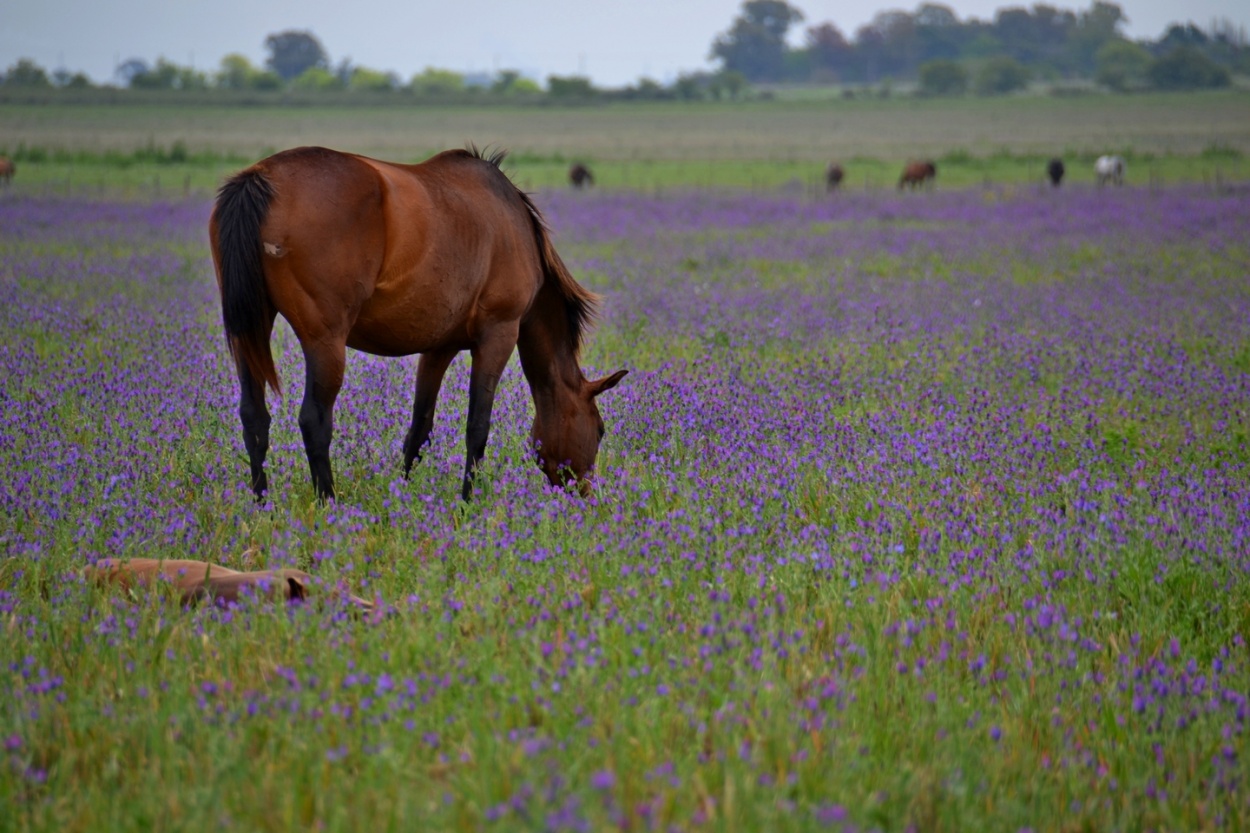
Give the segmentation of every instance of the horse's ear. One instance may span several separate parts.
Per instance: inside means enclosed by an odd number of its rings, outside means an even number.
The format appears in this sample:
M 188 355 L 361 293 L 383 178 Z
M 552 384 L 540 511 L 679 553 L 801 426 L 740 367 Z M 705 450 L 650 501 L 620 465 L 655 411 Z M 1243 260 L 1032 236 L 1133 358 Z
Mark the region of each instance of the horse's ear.
M 615 387 L 628 372 L 626 368 L 614 373 L 607 377 L 588 383 L 588 391 L 591 398 L 596 397 L 602 393 Z

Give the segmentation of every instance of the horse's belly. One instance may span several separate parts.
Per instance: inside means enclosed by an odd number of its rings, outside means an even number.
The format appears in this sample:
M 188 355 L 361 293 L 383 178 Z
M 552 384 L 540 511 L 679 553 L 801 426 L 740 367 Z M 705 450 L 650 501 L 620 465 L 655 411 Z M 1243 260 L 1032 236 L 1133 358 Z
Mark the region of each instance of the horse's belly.
M 411 292 L 395 297 L 388 293 L 375 294 L 362 308 L 348 336 L 347 343 L 352 348 L 380 355 L 399 356 L 450 348 L 463 349 L 470 346 L 469 317 L 471 298 L 458 297 L 431 289 L 425 292 Z

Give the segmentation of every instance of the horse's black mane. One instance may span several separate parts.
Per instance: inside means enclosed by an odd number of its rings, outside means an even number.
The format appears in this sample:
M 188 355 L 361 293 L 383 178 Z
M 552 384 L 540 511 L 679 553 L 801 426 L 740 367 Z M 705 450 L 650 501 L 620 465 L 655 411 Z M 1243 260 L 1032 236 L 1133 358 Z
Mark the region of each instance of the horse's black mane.
M 509 152 L 506 148 L 496 148 L 492 149 L 489 145 L 484 148 L 479 149 L 475 143 L 470 142 L 464 150 L 471 157 L 485 161 L 497 168 L 501 168 L 502 163 L 506 158 Z
M 516 186 L 500 166 L 509 152 L 505 149 L 488 147 L 480 150 L 475 143 L 469 143 L 463 151 L 469 157 L 487 162 L 495 168 L 501 177 L 525 206 L 530 216 L 545 272 L 552 280 L 564 304 L 573 351 L 578 352 L 587 330 L 596 315 L 598 296 L 578 284 L 569 272 L 550 242 L 548 224 L 528 193 Z

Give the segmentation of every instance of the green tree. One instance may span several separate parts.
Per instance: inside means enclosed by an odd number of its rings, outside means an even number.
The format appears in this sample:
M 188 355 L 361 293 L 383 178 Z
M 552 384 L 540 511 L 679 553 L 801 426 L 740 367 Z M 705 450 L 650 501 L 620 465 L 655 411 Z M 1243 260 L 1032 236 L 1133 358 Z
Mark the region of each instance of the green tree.
M 347 85 L 349 90 L 361 92 L 391 92 L 397 87 L 397 79 L 392 73 L 361 67 L 353 67 Z
M 1145 81 L 1147 71 L 1153 59 L 1149 51 L 1140 45 L 1123 39 L 1117 38 L 1107 42 L 1097 51 L 1095 78 L 1097 82 L 1113 90 L 1122 91 Z
M 806 45 L 812 72 L 817 77 L 823 77 L 831 80 L 840 78 L 850 65 L 853 59 L 853 49 L 839 28 L 832 23 L 826 22 L 808 29 L 806 35 Z
M 428 67 L 421 73 L 413 76 L 409 84 L 409 89 L 415 94 L 425 96 L 443 96 L 460 94 L 466 90 L 464 77 L 460 74 L 450 70 Z
M 997 56 L 987 60 L 977 71 L 974 81 L 975 92 L 982 95 L 992 95 L 1005 94 L 1025 87 L 1031 76 L 1030 70 L 1018 61 L 1008 56 Z
M 734 21 L 729 31 L 718 36 L 713 43 L 710 54 L 711 59 L 722 61 L 723 69 L 740 72 L 748 79 L 754 81 L 778 80 L 783 76 L 787 49 L 785 38 L 790 26 L 803 20 L 803 13 L 782 0 L 747 0 L 742 5 L 740 14 Z
M 673 91 L 677 98 L 684 101 L 692 101 L 704 99 L 707 83 L 707 75 L 703 73 L 684 73 L 679 75 L 673 84 Z
M 134 89 L 146 89 L 150 90 L 163 89 L 182 90 L 205 89 L 208 85 L 208 80 L 206 75 L 189 67 L 182 67 L 163 58 L 158 59 L 156 65 L 131 77 L 129 86 Z
M 340 77 L 327 68 L 314 66 L 307 69 L 290 82 L 292 89 L 322 92 L 344 89 L 346 85 Z
M 513 70 L 502 70 L 497 75 L 490 88 L 493 93 L 504 95 L 532 95 L 542 93 L 541 87 L 533 80 L 521 77 L 519 71 Z
M 717 100 L 725 99 L 734 100 L 740 99 L 748 86 L 745 76 L 738 72 L 731 70 L 725 70 L 712 75 L 707 79 L 706 92 L 713 98 Z
M 51 82 L 47 73 L 44 69 L 32 60 L 27 58 L 22 58 L 7 70 L 4 76 L 4 82 L 6 86 L 30 88 L 45 88 L 51 86 Z
M 263 43 L 270 54 L 266 61 L 266 67 L 278 74 L 284 80 L 291 81 L 310 69 L 316 68 L 329 69 L 329 60 L 327 54 L 319 41 L 311 32 L 291 30 L 268 35 Z
M 968 71 L 956 61 L 939 59 L 924 63 L 919 70 L 919 87 L 921 94 L 928 96 L 956 96 L 965 94 L 968 86 Z
M 1074 66 L 1083 73 L 1092 73 L 1095 68 L 1095 57 L 1099 49 L 1110 40 L 1122 37 L 1118 29 L 1126 19 L 1121 8 L 1114 3 L 1095 0 L 1088 11 L 1081 13 L 1078 17 L 1075 29 L 1067 40 L 1067 50 Z
M 1153 86 L 1162 89 L 1176 90 L 1227 87 L 1231 81 L 1229 72 L 1194 46 L 1181 46 L 1152 62 L 1146 72 Z
M 70 73 L 64 81 L 58 82 L 59 85 L 69 89 L 89 89 L 95 87 L 90 78 L 83 72 Z
M 265 90 L 280 89 L 284 83 L 281 77 L 274 72 L 257 68 L 244 55 L 232 53 L 223 57 L 215 77 L 215 84 L 220 89 L 243 90 L 256 89 Z
M 589 99 L 594 97 L 597 92 L 593 86 L 590 79 L 582 76 L 570 76 L 564 77 L 552 75 L 548 77 L 548 93 L 552 98 L 567 99 Z

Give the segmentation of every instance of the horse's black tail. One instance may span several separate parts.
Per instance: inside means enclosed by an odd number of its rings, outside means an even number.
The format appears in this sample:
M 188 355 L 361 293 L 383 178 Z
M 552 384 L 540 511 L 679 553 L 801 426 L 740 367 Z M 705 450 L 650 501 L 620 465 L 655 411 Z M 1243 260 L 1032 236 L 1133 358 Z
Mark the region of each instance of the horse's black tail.
M 222 298 L 223 318 L 228 343 L 236 361 L 246 366 L 252 376 L 281 394 L 280 383 L 269 345 L 274 313 L 266 288 L 263 267 L 263 244 L 259 233 L 274 194 L 273 186 L 258 169 L 250 168 L 229 179 L 220 189 L 212 216 L 215 232 L 212 244 Z

